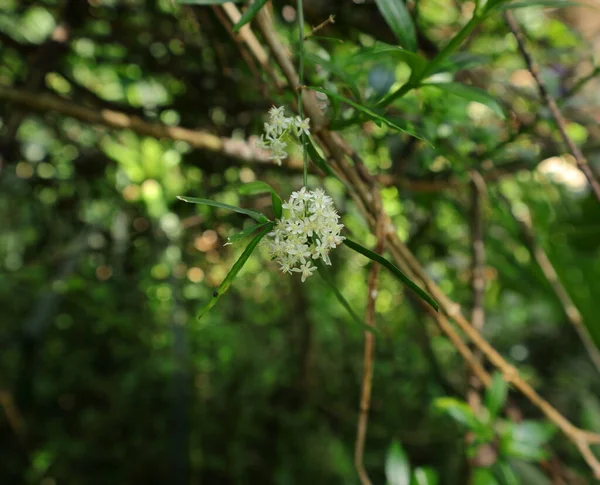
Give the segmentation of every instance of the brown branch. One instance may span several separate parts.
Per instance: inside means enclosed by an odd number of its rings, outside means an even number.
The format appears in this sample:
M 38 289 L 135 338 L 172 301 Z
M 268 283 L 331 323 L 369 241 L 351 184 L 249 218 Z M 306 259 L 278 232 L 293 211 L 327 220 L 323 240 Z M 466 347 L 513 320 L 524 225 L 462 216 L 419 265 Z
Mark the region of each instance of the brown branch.
M 37 94 L 0 85 L 0 99 L 10 101 L 38 112 L 54 112 L 74 118 L 86 123 L 118 129 L 129 129 L 140 135 L 184 141 L 194 148 L 215 152 L 238 159 L 269 165 L 273 165 L 273 161 L 268 159 L 268 154 L 249 143 L 243 140 L 221 137 L 203 130 L 193 130 L 145 121 L 140 118 L 116 111 L 105 109 L 96 109 L 78 105 L 49 94 Z
M 387 246 L 396 264 L 402 269 L 407 269 L 408 277 L 418 277 L 440 305 L 441 310 L 439 314 L 425 304 L 428 312 L 437 316 L 436 321 L 456 345 L 462 343 L 447 320 L 444 314 L 453 319 L 460 329 L 493 365 L 502 372 L 504 378 L 545 414 L 577 447 L 596 476 L 600 479 L 600 463 L 590 450 L 590 444 L 600 442 L 600 436 L 577 428 L 537 393 L 519 374 L 516 368 L 507 362 L 480 334 L 463 315 L 458 304 L 451 301 L 427 275 L 422 267 L 407 247 L 399 240 L 394 227 L 388 216 L 383 213 Z M 372 230 L 376 227 L 377 207 L 381 206 L 380 194 L 372 177 L 358 166 L 351 166 L 345 157 L 355 154 L 338 133 L 333 133 L 324 128 L 324 116 L 314 98 L 304 91 L 305 109 L 315 128 L 316 137 L 322 147 L 332 158 L 332 168 L 347 182 L 352 186 L 352 196 L 368 222 Z M 256 17 L 257 24 L 264 38 L 286 78 L 292 90 L 298 90 L 298 77 L 286 51 L 274 30 L 269 14 L 263 8 Z M 489 386 L 489 377 L 477 361 L 469 360 L 474 372 L 481 372 L 482 382 Z M 464 358 L 472 357 L 472 352 L 467 348 L 457 346 Z
M 483 328 L 485 317 L 484 304 L 485 282 L 485 252 L 483 222 L 484 205 L 487 192 L 484 179 L 480 173 L 476 171 L 470 172 L 471 184 L 471 252 L 472 256 L 471 265 L 471 291 L 472 295 L 471 316 L 471 325 L 480 332 Z M 470 384 L 470 388 L 467 393 L 467 400 L 473 409 L 477 411 L 480 406 L 479 390 L 482 385 L 474 376 L 470 376 L 468 380 Z M 480 353 L 476 351 L 476 357 L 481 358 Z
M 365 331 L 362 386 L 354 459 L 356 469 L 362 485 L 372 485 L 365 468 L 363 459 L 371 398 L 373 371 L 375 339 L 373 333 Z M 373 264 L 371 268 L 368 280 L 367 303 L 365 318 L 366 325 L 374 328 L 375 324 L 374 317 L 375 307 L 378 291 L 378 282 L 379 264 Z M 378 255 L 383 252 L 384 241 L 385 241 L 382 221 L 381 219 L 377 225 L 377 243 L 375 251 Z
M 584 323 L 581 315 L 562 283 L 552 263 L 543 248 L 537 241 L 529 210 L 521 211 L 517 214 L 510 200 L 498 189 L 498 197 L 507 207 L 520 227 L 521 232 L 530 252 L 535 259 L 544 276 L 552 288 L 558 301 L 561 305 L 569 323 L 573 326 L 585 348 L 589 357 L 596 369 L 600 372 L 600 352 L 589 333 Z
M 511 12 L 507 11 L 504 14 L 505 20 L 517 41 L 519 49 L 528 69 L 532 75 L 536 82 L 541 96 L 547 105 L 558 127 L 562 139 L 569 150 L 574 157 L 579 168 L 585 175 L 596 197 L 600 203 L 600 184 L 590 165 L 588 163 L 580 149 L 573 141 L 567 133 L 566 121 L 552 96 L 549 92 L 544 82 L 541 77 L 538 66 L 533 59 L 526 46 L 526 41 L 523 33 Z
M 25 445 L 26 440 L 25 437 L 25 427 L 23 418 L 14 401 L 12 394 L 8 391 L 0 388 L 0 405 L 3 409 L 10 427 L 21 444 Z
M 311 32 L 305 35 L 304 40 L 306 40 L 312 36 L 317 32 L 325 27 L 330 24 L 334 24 L 335 22 L 335 15 L 329 15 L 329 17 L 324 21 L 315 27 L 312 28 Z

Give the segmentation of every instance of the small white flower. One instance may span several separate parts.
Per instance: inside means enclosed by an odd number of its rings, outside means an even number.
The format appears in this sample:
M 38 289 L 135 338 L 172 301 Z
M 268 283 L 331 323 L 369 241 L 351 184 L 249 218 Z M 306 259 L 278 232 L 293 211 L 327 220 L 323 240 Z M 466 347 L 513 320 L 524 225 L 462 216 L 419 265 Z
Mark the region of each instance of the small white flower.
M 299 267 L 301 268 L 295 268 L 291 271 L 297 272 L 301 272 L 301 281 L 304 282 L 307 278 L 311 276 L 317 268 L 314 266 L 309 262 L 305 262 Z
M 299 137 L 303 134 L 310 135 L 310 118 L 303 119 L 297 115 L 294 119 L 294 131 L 297 137 Z
M 258 148 L 270 151 L 269 159 L 274 160 L 279 166 L 288 155 L 286 150 L 287 144 L 285 140 L 292 140 L 292 133 L 299 137 L 304 133 L 309 136 L 310 130 L 310 120 L 307 118 L 303 120 L 298 116 L 294 118 L 285 116 L 285 111 L 284 107 L 278 107 L 274 106 L 269 109 L 269 121 L 264 123 L 264 133 L 256 143 Z
M 303 283 L 316 269 L 315 262 L 320 259 L 327 265 L 331 265 L 329 253 L 345 239 L 339 234 L 344 226 L 338 223 L 339 216 L 333 205 L 333 200 L 320 189 L 309 191 L 304 187 L 297 191 L 292 193 L 288 201 L 283 202 L 282 207 L 288 211 L 288 215 L 278 220 L 274 230 L 268 234 L 270 240 L 267 244 L 271 257 L 279 262 L 281 271 L 285 273 L 297 272 L 301 273 Z

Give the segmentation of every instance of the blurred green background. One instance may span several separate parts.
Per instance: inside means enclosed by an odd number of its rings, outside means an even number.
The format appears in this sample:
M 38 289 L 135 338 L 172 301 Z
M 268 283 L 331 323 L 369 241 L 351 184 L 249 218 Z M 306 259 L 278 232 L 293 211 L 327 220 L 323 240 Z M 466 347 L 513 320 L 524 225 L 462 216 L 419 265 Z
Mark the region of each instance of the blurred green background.
M 273 102 L 291 107 L 293 95 L 270 88 L 247 50 L 230 34 L 228 21 L 219 7 L 178 5 L 170 0 L 0 0 L 0 484 L 358 484 L 353 458 L 362 371 L 363 335 L 320 278 L 283 277 L 262 249 L 256 252 L 214 310 L 198 322 L 194 317 L 243 250 L 244 242 L 225 246 L 226 238 L 251 223 L 243 215 L 182 203 L 175 196 L 186 194 L 269 212 L 270 197 L 239 197 L 235 187 L 254 180 L 268 181 L 284 198 L 303 184 L 301 170 L 291 162 L 280 168 L 242 155 L 193 148 L 189 143 L 142 135 L 134 129 L 111 129 L 37 104 L 43 94 L 96 113 L 108 109 L 151 122 L 200 130 L 251 148 Z M 486 19 L 435 76 L 483 89 L 490 97 L 457 96 L 435 87 L 418 89 L 391 105 L 388 115 L 432 144 L 359 118 L 349 106 L 321 99 L 334 128 L 342 130 L 383 185 L 384 206 L 404 240 L 439 286 L 468 313 L 471 302 L 470 189 L 468 170 L 480 170 L 488 181 L 484 207 L 486 337 L 560 412 L 588 429 L 600 431 L 599 375 L 534 257 L 517 220 L 530 214 L 537 243 L 546 253 L 595 342 L 599 344 L 600 207 L 564 146 L 499 12 Z M 525 424 L 515 431 L 503 416 L 465 425 L 449 417 L 463 413 L 468 373 L 461 358 L 412 298 L 384 272 L 376 308 L 377 335 L 373 392 L 364 464 L 375 484 L 593 484 L 591 473 L 574 448 L 518 393 L 508 400 Z M 600 164 L 600 86 L 595 78 L 600 54 L 600 10 L 582 7 L 558 9 L 537 6 L 515 10 L 548 87 L 569 120 L 568 131 L 595 168 Z M 372 1 L 305 1 L 306 24 L 317 25 L 333 13 L 337 20 L 305 43 L 308 81 L 370 105 L 409 78 L 407 65 L 376 47 L 397 42 Z M 417 0 L 407 3 L 416 28 L 418 53 L 430 60 L 471 17 L 475 3 L 461 0 Z M 331 254 L 337 286 L 359 314 L 364 312 L 369 261 L 341 246 Z M 324 185 L 333 196 L 350 235 L 371 248 L 376 242 L 342 184 L 311 174 L 310 185 Z M 272 8 L 282 39 L 294 53 L 296 12 L 292 2 L 275 2 Z M 486 463 L 476 458 L 484 451 L 492 456 Z

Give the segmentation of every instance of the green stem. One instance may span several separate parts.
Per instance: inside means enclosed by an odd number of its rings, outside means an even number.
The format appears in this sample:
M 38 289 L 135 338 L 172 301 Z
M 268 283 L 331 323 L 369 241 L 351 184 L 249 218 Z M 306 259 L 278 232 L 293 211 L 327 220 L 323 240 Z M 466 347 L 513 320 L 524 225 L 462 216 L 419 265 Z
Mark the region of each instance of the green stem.
M 299 76 L 298 99 L 298 110 L 300 118 L 304 120 L 302 92 L 304 83 L 304 21 L 303 4 L 302 0 L 297 0 L 298 27 L 299 33 L 299 65 L 298 70 Z M 303 180 L 305 188 L 308 184 L 307 180 L 308 178 L 308 161 L 306 143 L 306 136 L 303 132 L 300 137 L 303 151 Z
M 426 67 L 419 75 L 412 79 L 397 90 L 385 97 L 376 104 L 379 106 L 385 106 L 389 104 L 393 101 L 403 96 L 411 90 L 418 87 L 422 81 L 432 74 L 448 56 L 454 53 L 475 28 L 483 20 L 483 16 L 476 14 L 452 39 L 446 46 Z

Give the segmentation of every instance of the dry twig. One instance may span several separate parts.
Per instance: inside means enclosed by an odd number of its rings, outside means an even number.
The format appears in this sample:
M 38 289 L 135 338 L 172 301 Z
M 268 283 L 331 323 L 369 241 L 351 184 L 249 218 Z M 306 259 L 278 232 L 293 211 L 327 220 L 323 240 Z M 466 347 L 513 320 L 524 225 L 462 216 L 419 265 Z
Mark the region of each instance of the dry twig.
M 363 460 L 371 398 L 373 371 L 375 339 L 372 332 L 365 331 L 362 387 L 356 438 L 354 459 L 356 468 L 362 485 L 371 485 L 371 482 L 365 469 Z M 376 302 L 378 291 L 378 282 L 379 264 L 372 264 L 368 281 L 367 304 L 365 316 L 365 324 L 371 327 L 375 327 L 374 315 Z M 384 242 L 385 241 L 382 220 L 377 225 L 377 244 L 374 252 L 380 254 L 383 252 Z
M 325 27 L 329 24 L 331 24 L 335 23 L 335 17 L 334 15 L 330 15 L 327 19 L 315 27 L 312 28 L 311 32 L 305 35 L 304 40 L 306 40 L 317 32 Z

